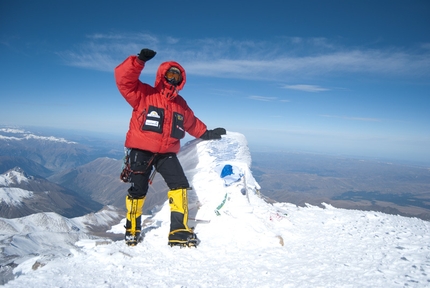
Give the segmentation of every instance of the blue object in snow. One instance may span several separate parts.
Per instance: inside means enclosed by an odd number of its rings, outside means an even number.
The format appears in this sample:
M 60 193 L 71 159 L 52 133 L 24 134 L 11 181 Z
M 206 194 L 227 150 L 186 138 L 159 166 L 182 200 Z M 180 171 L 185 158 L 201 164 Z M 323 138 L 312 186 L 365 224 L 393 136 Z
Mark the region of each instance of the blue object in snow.
M 221 172 L 221 173 L 220 177 L 223 178 L 229 175 L 233 174 L 233 169 L 232 165 L 228 164 L 224 166 Z
M 241 169 L 235 166 L 233 167 L 232 165 L 228 164 L 226 164 L 223 168 L 221 172 L 220 177 L 223 178 L 225 186 L 228 186 L 232 184 L 233 183 L 240 181 L 243 175 L 243 173 L 241 173 Z

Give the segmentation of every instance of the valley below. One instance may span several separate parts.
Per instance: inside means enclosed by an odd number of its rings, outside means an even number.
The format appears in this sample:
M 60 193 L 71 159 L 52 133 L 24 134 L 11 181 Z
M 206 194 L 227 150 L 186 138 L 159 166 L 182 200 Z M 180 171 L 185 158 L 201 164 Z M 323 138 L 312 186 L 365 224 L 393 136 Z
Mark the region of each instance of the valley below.
M 323 155 L 299 153 L 252 153 L 253 158 L 252 170 L 254 176 L 261 186 L 261 193 L 269 198 L 268 201 L 287 202 L 302 206 L 308 204 L 320 206 L 322 202 L 339 208 L 384 212 L 390 214 L 421 218 L 430 221 L 430 168 L 372 160 L 366 160 Z

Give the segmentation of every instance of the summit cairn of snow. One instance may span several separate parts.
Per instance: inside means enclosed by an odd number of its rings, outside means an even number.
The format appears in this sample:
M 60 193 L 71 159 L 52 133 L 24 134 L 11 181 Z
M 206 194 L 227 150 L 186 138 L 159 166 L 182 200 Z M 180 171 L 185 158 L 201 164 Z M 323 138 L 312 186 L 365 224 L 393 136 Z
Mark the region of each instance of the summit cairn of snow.
M 250 155 L 244 135 L 237 133 L 229 132 L 219 140 L 211 141 L 193 140 L 186 144 L 178 155 L 193 189 L 189 191 L 189 226 L 194 227 L 201 244 L 196 248 L 170 247 L 167 243 L 170 221 L 170 208 L 167 202 L 151 215 L 145 215 L 143 230 L 144 234 L 143 242 L 134 247 L 127 246 L 123 240 L 107 241 L 105 245 L 97 245 L 97 240 L 81 238 L 70 251 L 70 255 L 43 262 L 43 267 L 33 267 L 43 256 L 33 255 L 13 269 L 15 279 L 7 283 L 4 287 L 430 287 L 430 223 L 416 218 L 409 218 L 374 212 L 338 209 L 326 204 L 324 208 L 313 206 L 300 207 L 287 203 L 267 204 L 259 195 L 259 186 L 252 175 Z M 123 236 L 125 221 L 124 217 L 119 223 L 107 231 Z

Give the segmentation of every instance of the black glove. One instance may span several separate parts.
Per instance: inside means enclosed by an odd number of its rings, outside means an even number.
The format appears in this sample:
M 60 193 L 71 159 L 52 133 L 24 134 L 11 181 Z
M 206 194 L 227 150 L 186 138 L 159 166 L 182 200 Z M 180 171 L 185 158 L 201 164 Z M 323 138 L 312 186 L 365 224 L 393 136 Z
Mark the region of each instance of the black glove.
M 144 48 L 144 50 L 143 48 L 139 54 L 138 53 L 138 58 L 143 61 L 145 62 L 153 58 L 156 54 L 156 52 L 150 49 Z
M 215 128 L 217 129 L 210 130 L 206 130 L 206 131 L 200 138 L 204 140 L 210 140 L 217 139 L 221 139 L 221 135 L 225 135 L 226 134 L 226 130 L 223 128 Z

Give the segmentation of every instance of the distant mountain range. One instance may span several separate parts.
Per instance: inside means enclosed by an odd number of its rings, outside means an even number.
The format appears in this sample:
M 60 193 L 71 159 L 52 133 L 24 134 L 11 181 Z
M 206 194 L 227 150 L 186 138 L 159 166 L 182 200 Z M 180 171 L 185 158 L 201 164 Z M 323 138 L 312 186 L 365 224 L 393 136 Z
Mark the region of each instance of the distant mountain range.
M 107 204 L 123 209 L 129 185 L 120 181 L 119 176 L 121 172 L 123 152 L 123 147 L 115 145 L 108 141 L 96 141 L 95 138 L 87 137 L 80 138 L 83 143 L 66 139 L 62 137 L 55 137 L 48 134 L 36 134 L 25 129 L 2 127 L 0 133 L 0 217 L 7 218 L 15 218 L 41 212 L 54 212 L 67 217 L 75 217 L 97 211 Z M 168 189 L 162 178 L 157 176 L 150 187 L 148 195 L 145 203 L 144 212 L 148 213 L 167 199 L 166 193 Z
M 22 162 L 23 164 L 18 165 L 14 164 L 13 166 L 23 166 L 36 170 L 30 172 L 36 172 L 35 175 L 46 176 L 50 173 L 51 175 L 65 169 L 70 169 L 87 163 L 97 158 L 106 156 L 117 157 L 121 157 L 121 146 L 116 150 L 112 147 L 106 147 L 105 143 L 97 142 L 90 142 L 83 144 L 60 137 L 36 135 L 29 131 L 22 129 L 0 128 L 0 156 L 9 158 L 1 159 L 0 167 L 3 171 L 0 170 L 0 174 L 12 168 L 7 166 L 7 162 Z M 36 164 L 43 166 L 42 168 Z
M 99 210 L 104 206 L 99 203 L 92 200 L 88 197 L 84 197 L 73 191 L 53 183 L 43 178 L 27 175 L 20 167 L 16 167 L 0 175 L 0 218 L 17 218 L 41 212 L 54 212 L 67 217 L 76 217 Z
M 4 156 L 0 155 L 0 173 L 3 173 L 11 169 L 19 166 L 22 170 L 27 172 L 28 174 L 45 178 L 53 174 L 53 172 L 42 165 L 35 162 L 24 157 L 18 156 Z M 0 141 L 1 144 L 1 138 Z

